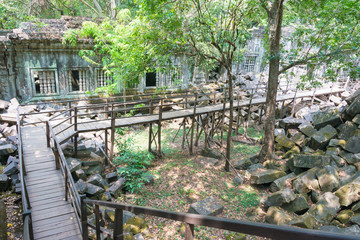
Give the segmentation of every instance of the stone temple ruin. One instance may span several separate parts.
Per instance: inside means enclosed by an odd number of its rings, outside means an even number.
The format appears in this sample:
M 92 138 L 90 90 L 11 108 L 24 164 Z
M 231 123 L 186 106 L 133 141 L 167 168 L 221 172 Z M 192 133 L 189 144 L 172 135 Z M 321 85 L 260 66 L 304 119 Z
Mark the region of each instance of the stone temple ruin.
M 78 53 L 80 49 L 91 49 L 92 45 L 90 40 L 83 39 L 76 47 L 62 44 L 63 33 L 68 30 L 80 28 L 83 21 L 90 20 L 86 18 L 64 16 L 60 19 L 44 19 L 37 23 L 26 22 L 21 24 L 19 28 L 8 31 L 0 31 L 0 84 L 1 88 L 0 99 L 9 100 L 14 97 L 25 100 L 31 100 L 82 97 L 86 95 L 86 91 L 93 91 L 97 88 L 105 86 L 113 81 L 112 77 L 106 74 L 102 68 L 91 64 L 82 59 Z M 174 56 L 173 61 L 174 68 L 169 72 L 152 72 L 144 74 L 139 84 L 129 91 L 133 93 L 137 91 L 150 91 L 158 87 L 170 87 L 174 85 L 176 80 L 181 80 L 181 87 L 185 88 L 192 83 L 198 84 L 206 81 L 217 80 L 225 73 L 220 70 L 216 72 L 204 72 L 195 67 L 191 70 L 182 56 Z M 234 74 L 238 75 L 249 72 L 260 73 L 265 67 L 261 64 L 265 49 L 262 47 L 263 29 L 254 30 L 253 39 L 249 42 L 246 55 L 243 62 L 234 64 Z

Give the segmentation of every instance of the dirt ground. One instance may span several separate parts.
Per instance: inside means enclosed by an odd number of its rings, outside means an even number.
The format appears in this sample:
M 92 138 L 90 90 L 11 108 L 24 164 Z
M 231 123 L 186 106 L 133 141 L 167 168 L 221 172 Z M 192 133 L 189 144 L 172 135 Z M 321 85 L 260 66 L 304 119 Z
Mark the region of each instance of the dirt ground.
M 224 209 L 218 217 L 259 222 L 264 222 L 265 213 L 260 206 L 260 199 L 268 193 L 263 189 L 257 189 L 248 184 L 248 176 L 245 176 L 245 182 L 241 185 L 234 185 L 233 180 L 236 175 L 234 171 L 225 172 L 224 169 L 225 160 L 220 160 L 217 166 L 202 164 L 200 153 L 204 146 L 203 138 L 199 142 L 199 146 L 195 148 L 195 154 L 190 156 L 187 148 L 181 150 L 182 131 L 179 131 L 180 135 L 172 142 L 179 125 L 175 122 L 168 124 L 162 131 L 162 139 L 164 158 L 153 161 L 149 170 L 155 178 L 154 184 L 145 186 L 140 190 L 133 194 L 128 193 L 117 199 L 118 202 L 138 205 L 179 212 L 188 212 L 191 203 L 213 196 L 220 201 Z M 150 233 L 157 239 L 183 239 L 183 232 L 182 223 L 165 219 L 152 217 L 145 217 L 148 221 Z M 195 235 L 196 239 L 237 239 L 230 232 L 201 226 L 195 226 Z M 128 129 L 123 139 L 131 138 L 134 143 L 134 147 L 139 151 L 147 151 L 147 139 L 148 129 Z M 232 162 L 259 151 L 260 147 L 257 143 L 250 145 L 237 142 L 233 142 L 232 151 Z M 248 132 L 250 136 L 257 140 L 261 138 L 261 132 L 251 128 Z M 248 236 L 247 239 L 259 239 L 256 237 Z

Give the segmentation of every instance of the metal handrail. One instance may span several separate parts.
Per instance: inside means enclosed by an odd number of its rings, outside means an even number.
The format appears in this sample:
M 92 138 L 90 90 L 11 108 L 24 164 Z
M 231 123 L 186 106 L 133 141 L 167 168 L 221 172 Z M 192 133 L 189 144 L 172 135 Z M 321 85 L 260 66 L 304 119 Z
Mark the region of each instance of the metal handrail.
M 281 226 L 265 223 L 261 223 L 223 218 L 187 213 L 183 213 L 157 209 L 132 205 L 85 199 L 82 199 L 82 209 L 86 209 L 86 204 L 91 204 L 97 207 L 101 206 L 106 207 L 113 208 L 121 213 L 121 215 L 124 210 L 133 212 L 137 214 L 143 214 L 178 221 L 184 222 L 186 226 L 185 240 L 190 240 L 194 239 L 194 225 L 204 226 L 252 235 L 274 239 L 284 239 L 301 240 L 305 239 L 310 240 L 352 240 L 359 239 L 359 236 L 314 230 L 306 229 L 290 226 Z M 119 218 L 115 212 L 115 220 L 114 224 L 119 228 L 113 228 L 116 233 L 113 239 L 123 239 L 122 222 L 118 224 Z M 83 239 L 88 240 L 87 231 L 83 231 Z M 96 221 L 96 229 L 101 231 L 99 225 L 99 221 Z M 86 227 L 90 226 L 86 223 Z M 86 216 L 82 219 L 84 220 Z

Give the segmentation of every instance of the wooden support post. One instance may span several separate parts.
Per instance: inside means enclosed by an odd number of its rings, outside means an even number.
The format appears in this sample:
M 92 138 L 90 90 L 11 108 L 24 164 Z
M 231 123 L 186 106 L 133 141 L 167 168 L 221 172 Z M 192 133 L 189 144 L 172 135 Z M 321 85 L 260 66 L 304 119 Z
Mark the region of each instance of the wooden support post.
M 208 113 L 203 123 L 204 132 L 205 138 L 204 145 L 206 149 L 209 145 L 208 140 L 208 121 L 210 116 L 209 115 Z
M 162 120 L 163 102 L 163 98 L 161 98 L 160 103 L 159 110 L 159 114 L 158 131 L 158 150 L 157 150 L 160 158 L 162 156 L 161 147 L 161 128 Z
M 72 104 L 73 103 L 69 102 L 69 109 L 70 117 L 69 121 L 70 119 L 70 124 L 72 124 L 72 108 L 71 110 L 72 106 Z
M 64 182 L 65 184 L 65 201 L 68 201 L 68 184 L 67 184 L 69 176 L 68 177 L 68 172 L 66 167 L 64 168 L 65 174 Z
M 108 104 L 108 97 L 106 100 L 106 106 L 104 110 L 105 110 L 105 119 L 108 119 L 108 113 L 109 109 Z
M 316 93 L 316 87 L 313 92 L 311 103 L 311 107 L 313 105 Z
M 201 131 L 199 135 L 199 130 L 200 116 L 197 116 L 196 127 L 196 135 L 195 133 L 196 139 L 194 145 L 194 146 L 198 146 L 198 141 L 200 137 L 201 133 Z
M 116 240 L 122 240 L 124 239 L 123 234 L 123 210 L 119 209 L 115 209 L 114 229 L 113 234 L 113 239 Z
M 152 136 L 153 134 L 152 129 L 152 125 L 154 124 L 150 123 L 149 126 L 149 135 L 148 150 L 150 152 L 152 151 L 151 147 L 152 143 Z M 151 116 L 153 113 L 153 101 L 151 98 L 150 102 L 150 106 L 149 113 Z
M 251 112 L 252 102 L 254 94 L 254 89 L 252 89 L 252 92 L 250 98 L 248 111 L 247 118 L 244 129 L 244 133 L 246 137 L 247 136 L 247 132 L 248 126 L 251 116 Z M 257 90 L 258 84 L 257 86 L 255 91 Z
M 86 197 L 86 195 L 82 195 L 80 196 L 81 206 L 81 222 L 82 238 L 83 240 L 87 240 L 89 239 L 88 235 L 88 231 L 87 214 L 87 206 L 85 202 L 84 201 Z
M 50 130 L 49 121 L 46 121 L 46 135 L 47 143 L 47 147 L 50 148 Z
M 262 103 L 261 108 L 259 119 L 259 124 L 263 123 L 262 122 L 262 118 L 264 107 L 264 103 L 263 105 Z
M 186 119 L 187 119 L 185 116 L 183 123 L 183 130 L 182 145 L 181 144 L 183 150 L 185 147 L 186 130 Z M 185 104 L 184 109 L 187 109 L 188 107 L 188 92 L 186 92 L 185 95 Z
M 77 119 L 78 111 L 77 107 L 75 107 L 74 112 L 74 131 L 76 132 L 78 131 L 77 124 Z M 74 138 L 74 150 L 75 148 L 74 154 L 75 158 L 77 155 L 78 149 L 77 132 Z
M 212 140 L 213 139 L 215 132 L 215 126 L 216 112 L 213 112 L 212 115 L 212 123 L 210 136 Z M 214 93 L 214 96 L 213 105 L 217 104 L 216 103 L 216 93 Z
M 240 90 L 238 90 L 237 93 L 237 113 L 236 128 L 235 135 L 238 135 L 239 131 L 240 118 L 241 112 L 239 105 L 240 105 L 240 93 L 239 95 Z
M 59 158 L 60 160 L 59 152 L 57 148 L 56 142 L 53 150 L 53 151 L 55 159 L 56 169 L 57 170 L 61 169 L 60 168 L 60 162 Z
M 285 114 L 284 110 L 285 100 L 282 102 L 281 112 L 281 116 L 282 118 Z M 286 88 L 285 93 L 286 95 L 288 91 L 289 81 L 287 81 L 287 85 Z
M 225 89 L 223 105 L 222 117 L 221 124 L 221 134 L 220 134 L 221 136 L 220 141 L 222 145 L 223 139 L 223 133 L 224 127 L 224 123 L 226 108 L 226 97 L 227 99 L 226 92 L 226 87 Z
M 193 113 L 192 122 L 191 132 L 190 147 L 189 149 L 190 155 L 193 155 L 193 141 L 194 133 L 195 121 L 196 113 L 197 97 L 197 93 L 193 94 L 195 95 L 195 100 Z
M 185 240 L 193 240 L 194 238 L 194 225 L 192 224 L 185 223 Z
M 105 141 L 104 139 L 105 143 L 104 149 L 105 147 L 104 152 L 105 152 L 107 156 L 109 156 L 108 153 L 109 155 L 108 148 L 109 150 L 108 145 L 108 131 L 106 128 L 104 131 L 105 135 Z
M 96 230 L 95 228 L 96 232 L 96 240 L 101 240 L 101 238 L 100 233 L 101 235 L 100 228 L 100 224 L 99 209 L 99 205 L 96 204 L 95 207 L 95 220 Z
M 293 101 L 293 107 L 292 108 L 291 117 L 293 117 L 295 113 L 296 98 L 297 94 L 297 88 L 296 88 Z
M 114 147 L 115 141 L 115 123 L 116 113 L 114 111 L 114 104 L 112 104 L 111 111 L 111 144 L 109 160 L 111 163 L 113 160 Z
M 186 130 L 186 117 L 185 117 L 182 124 L 183 126 L 183 130 L 182 143 L 181 146 L 183 150 L 185 148 L 185 144 Z

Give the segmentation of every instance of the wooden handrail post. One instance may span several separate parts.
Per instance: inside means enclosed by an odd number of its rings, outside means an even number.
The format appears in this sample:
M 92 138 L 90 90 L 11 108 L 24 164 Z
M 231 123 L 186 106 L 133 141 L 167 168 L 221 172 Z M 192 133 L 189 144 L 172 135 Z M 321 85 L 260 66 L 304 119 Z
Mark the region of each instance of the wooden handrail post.
M 112 162 L 113 160 L 113 156 L 115 140 L 115 123 L 116 113 L 114 111 L 114 105 L 112 102 L 111 111 L 111 143 L 110 152 L 109 161 Z
M 296 88 L 293 101 L 293 107 L 292 108 L 291 117 L 293 117 L 295 113 L 295 107 L 296 103 L 297 91 L 299 89 Z
M 77 124 L 77 120 L 78 110 L 76 106 L 74 109 L 74 130 L 77 131 L 78 130 L 77 127 L 78 127 Z
M 68 175 L 68 168 L 67 170 L 66 166 L 64 166 L 65 174 L 64 183 L 65 181 L 65 201 L 68 201 L 68 184 L 67 184 L 69 176 Z
M 78 129 L 77 122 L 78 118 L 77 120 L 78 110 L 76 106 L 74 109 L 74 130 L 76 133 Z M 75 148 L 74 155 L 76 158 L 77 154 L 78 148 L 77 133 L 74 137 L 74 150 Z
M 123 234 L 123 210 L 119 209 L 115 209 L 114 229 L 113 234 L 113 239 L 116 240 L 122 240 L 124 239 Z
M 69 117 L 70 121 L 70 124 L 72 124 L 72 108 L 71 110 L 72 106 L 71 102 L 69 102 L 69 107 L 70 119 Z
M 96 233 L 96 240 L 101 240 L 101 238 L 100 233 L 101 235 L 100 228 L 100 224 L 99 209 L 99 205 L 95 204 L 95 217 Z
M 88 231 L 87 214 L 87 206 L 84 200 L 86 197 L 86 195 L 82 195 L 80 196 L 81 210 L 81 224 L 82 236 L 83 240 L 87 240 L 89 239 L 88 235 Z
M 193 240 L 194 238 L 194 225 L 192 224 L 185 223 L 185 240 Z
M 148 150 L 150 152 L 152 151 L 151 147 L 152 143 L 152 123 L 150 123 L 149 126 L 149 135 Z M 150 103 L 149 114 L 152 115 L 153 113 L 153 100 L 151 97 Z
M 57 170 L 61 169 L 60 168 L 60 163 L 59 158 L 60 160 L 59 152 L 57 148 L 57 144 L 55 142 L 54 146 L 55 144 L 53 151 L 55 159 L 56 169 Z
M 49 121 L 46 121 L 46 132 L 47 146 L 49 149 L 50 145 L 50 130 Z
M 106 100 L 106 106 L 104 110 L 105 110 L 105 119 L 109 118 L 108 117 L 108 110 L 109 112 L 108 103 L 108 97 Z
M 195 120 L 196 115 L 196 111 L 197 99 L 197 93 L 194 94 L 195 96 L 194 108 L 193 112 L 192 123 L 191 132 L 190 147 L 189 149 L 190 155 L 193 155 L 193 142 L 194 132 L 195 124 L 196 118 Z
M 163 102 L 163 98 L 160 99 L 159 111 L 159 115 L 158 130 L 158 152 L 160 158 L 162 156 L 161 147 L 161 126 L 162 120 Z

